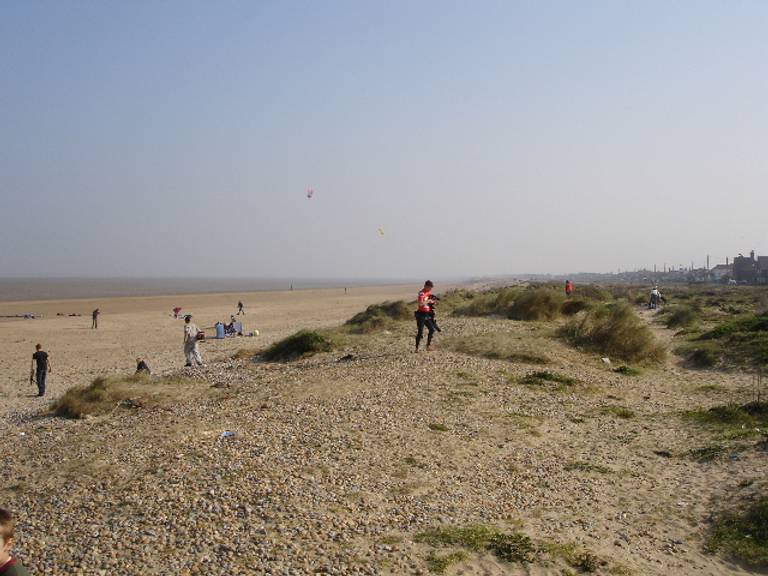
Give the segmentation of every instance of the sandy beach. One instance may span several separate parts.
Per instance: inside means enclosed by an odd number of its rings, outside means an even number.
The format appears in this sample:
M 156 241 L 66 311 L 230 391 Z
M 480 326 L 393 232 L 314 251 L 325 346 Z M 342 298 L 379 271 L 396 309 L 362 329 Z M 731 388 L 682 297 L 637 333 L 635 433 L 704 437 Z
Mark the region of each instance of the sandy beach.
M 356 289 L 345 296 L 342 290 L 7 304 L 0 309 L 4 315 L 28 310 L 44 317 L 34 320 L 5 320 L 0 325 L 4 354 L 0 456 L 5 464 L 0 500 L 19 514 L 18 554 L 34 574 L 99 576 L 153 574 L 240 576 L 368 575 L 559 576 L 586 573 L 609 576 L 754 574 L 755 570 L 705 550 L 709 521 L 717 510 L 751 496 L 764 482 L 764 451 L 751 444 L 721 448 L 713 459 L 693 456 L 719 446 L 717 436 L 683 419 L 684 411 L 750 400 L 749 375 L 688 369 L 675 356 L 632 377 L 618 373 L 597 354 L 577 350 L 554 336 L 555 323 L 444 315 L 435 352 L 413 354 L 413 322 L 402 320 L 362 335 L 341 332 L 335 349 L 289 363 L 254 361 L 253 354 L 232 357 L 242 347 L 253 351 L 302 327 L 336 326 L 371 303 L 413 297 L 413 286 Z M 135 356 L 143 355 L 158 373 L 181 374 L 179 394 L 155 405 L 132 402 L 83 419 L 56 418 L 45 411 L 51 398 L 100 374 L 130 374 Z M 170 317 L 171 307 L 182 304 L 205 327 L 232 314 L 239 298 L 246 304 L 246 329 L 259 328 L 263 336 L 207 342 L 202 349 L 209 364 L 204 369 L 182 369 L 181 322 Z M 26 379 L 31 348 L 39 340 L 50 350 L 54 369 L 48 398 L 34 398 Z M 515 360 L 474 356 L 456 351 L 455 344 L 481 338 L 503 339 L 519 353 Z M 657 322 L 656 311 L 636 310 L 667 348 L 675 335 Z M 567 385 L 527 381 L 543 367 L 566 378 Z M 89 311 L 97 305 L 103 310 L 99 330 L 91 330 Z M 154 378 L 144 385 L 148 394 L 164 381 Z M 83 314 L 78 317 L 56 317 L 57 312 Z
M 260 331 L 258 338 L 228 338 L 224 340 L 209 340 L 202 344 L 202 351 L 207 361 L 221 360 L 243 347 L 260 347 L 302 328 L 313 328 L 338 324 L 372 303 L 395 299 L 414 299 L 418 286 L 352 287 L 345 293 L 343 288 L 328 289 L 145 297 L 131 298 L 73 299 L 40 301 L 0 302 L 0 343 L 3 353 L 0 357 L 0 413 L 42 404 L 74 385 L 87 383 L 97 376 L 130 373 L 135 369 L 135 359 L 140 356 L 148 362 L 154 373 L 162 374 L 180 368 L 184 361 L 182 350 L 183 320 L 173 318 L 172 309 L 178 306 L 194 316 L 194 322 L 212 337 L 215 321 L 228 322 L 240 299 L 245 305 L 245 316 L 241 316 L 245 332 Z M 37 342 L 50 354 L 52 372 L 47 382 L 47 398 L 35 399 L 36 387 L 29 384 L 30 359 Z M 98 330 L 91 329 L 91 311 L 98 307 L 101 311 Z M 34 313 L 35 319 L 4 317 Z

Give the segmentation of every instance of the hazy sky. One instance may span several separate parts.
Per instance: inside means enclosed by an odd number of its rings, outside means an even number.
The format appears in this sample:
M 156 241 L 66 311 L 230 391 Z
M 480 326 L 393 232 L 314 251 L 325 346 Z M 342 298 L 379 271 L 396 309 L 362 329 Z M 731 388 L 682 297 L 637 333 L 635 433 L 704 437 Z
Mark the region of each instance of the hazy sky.
M 714 264 L 740 252 L 768 253 L 768 1 L 492 1 L 125 2 L 0 0 L 0 275 L 138 275 L 356 277 L 434 277 L 531 272 L 606 271 L 658 264 L 702 264 L 708 252 Z

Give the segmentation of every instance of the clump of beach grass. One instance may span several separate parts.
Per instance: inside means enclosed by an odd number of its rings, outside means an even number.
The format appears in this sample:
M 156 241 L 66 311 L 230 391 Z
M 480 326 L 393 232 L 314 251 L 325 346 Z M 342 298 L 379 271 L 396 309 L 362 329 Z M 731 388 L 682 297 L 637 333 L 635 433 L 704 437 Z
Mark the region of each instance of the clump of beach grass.
M 462 337 L 446 337 L 442 342 L 443 347 L 460 353 L 492 359 L 505 360 L 510 362 L 540 365 L 548 364 L 550 361 L 548 357 L 530 349 L 530 347 L 511 334 L 503 332 L 488 333 Z
M 89 384 L 71 388 L 52 404 L 50 410 L 54 415 L 67 418 L 81 418 L 105 414 L 117 410 L 149 407 L 153 407 L 173 402 L 191 394 L 200 394 L 199 386 L 195 380 L 175 376 L 153 377 L 142 375 L 118 377 L 98 377 Z
M 552 289 L 540 288 L 523 291 L 512 303 L 508 309 L 507 315 L 510 319 L 530 321 L 553 320 L 559 316 L 561 307 L 564 299 L 560 293 Z
M 268 361 L 285 362 L 295 360 L 313 355 L 319 353 L 331 351 L 334 347 L 332 339 L 327 335 L 321 332 L 308 330 L 301 330 L 284 339 L 274 343 L 261 354 L 261 358 Z
M 726 439 L 741 438 L 758 435 L 768 428 L 768 402 L 751 402 L 743 405 L 733 404 L 718 405 L 707 409 L 702 408 L 683 412 L 683 418 L 689 421 L 706 427 Z
M 716 517 L 710 529 L 705 548 L 711 553 L 723 553 L 729 557 L 743 562 L 753 567 L 768 567 L 768 496 L 760 495 L 749 502 L 740 510 L 733 510 L 722 512 Z
M 521 532 L 506 532 L 482 525 L 469 525 L 467 526 L 452 526 L 436 528 L 419 533 L 413 537 L 416 542 L 428 544 L 434 546 L 452 546 L 464 548 L 477 552 L 487 551 L 492 553 L 500 559 L 509 562 L 526 564 L 536 561 L 538 554 L 537 548 L 528 536 Z
M 385 329 L 397 322 L 411 319 L 413 316 L 413 312 L 410 306 L 404 301 L 392 301 L 372 305 L 347 320 L 344 326 L 350 333 L 363 334 Z
M 657 363 L 664 359 L 665 349 L 659 345 L 650 329 L 635 313 L 630 304 L 623 302 L 617 302 L 609 305 L 600 305 L 576 316 L 561 329 L 561 335 L 573 344 L 609 356 L 632 362 Z
M 547 371 L 538 371 L 526 375 L 519 380 L 521 384 L 532 386 L 550 386 L 554 384 L 554 388 L 558 390 L 566 390 L 574 387 L 578 382 L 575 378 Z

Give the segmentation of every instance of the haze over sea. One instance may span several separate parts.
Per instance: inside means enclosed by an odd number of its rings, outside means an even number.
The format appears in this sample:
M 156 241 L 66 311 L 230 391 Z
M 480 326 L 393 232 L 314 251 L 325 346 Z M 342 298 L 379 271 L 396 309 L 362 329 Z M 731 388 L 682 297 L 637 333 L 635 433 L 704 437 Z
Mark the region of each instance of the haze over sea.
M 0 301 L 52 300 L 65 299 L 171 295 L 176 294 L 192 294 L 263 291 L 297 289 L 390 285 L 415 281 L 403 279 L 389 279 L 277 278 L 107 278 L 68 277 L 64 278 L 0 278 Z

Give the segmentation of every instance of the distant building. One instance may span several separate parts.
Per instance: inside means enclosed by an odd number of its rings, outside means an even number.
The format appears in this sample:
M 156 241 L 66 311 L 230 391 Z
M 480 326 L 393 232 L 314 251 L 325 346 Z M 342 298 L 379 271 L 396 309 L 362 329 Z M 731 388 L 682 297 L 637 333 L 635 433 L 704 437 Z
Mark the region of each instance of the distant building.
M 748 284 L 768 283 L 768 257 L 763 256 L 755 258 L 755 252 L 751 251 L 749 257 L 740 255 L 734 258 L 733 267 L 733 278 L 736 282 Z
M 768 284 L 768 256 L 759 256 L 757 259 L 757 282 L 761 284 Z
M 710 279 L 715 282 L 723 282 L 729 279 L 733 276 L 732 268 L 730 264 L 719 264 L 709 270 Z

